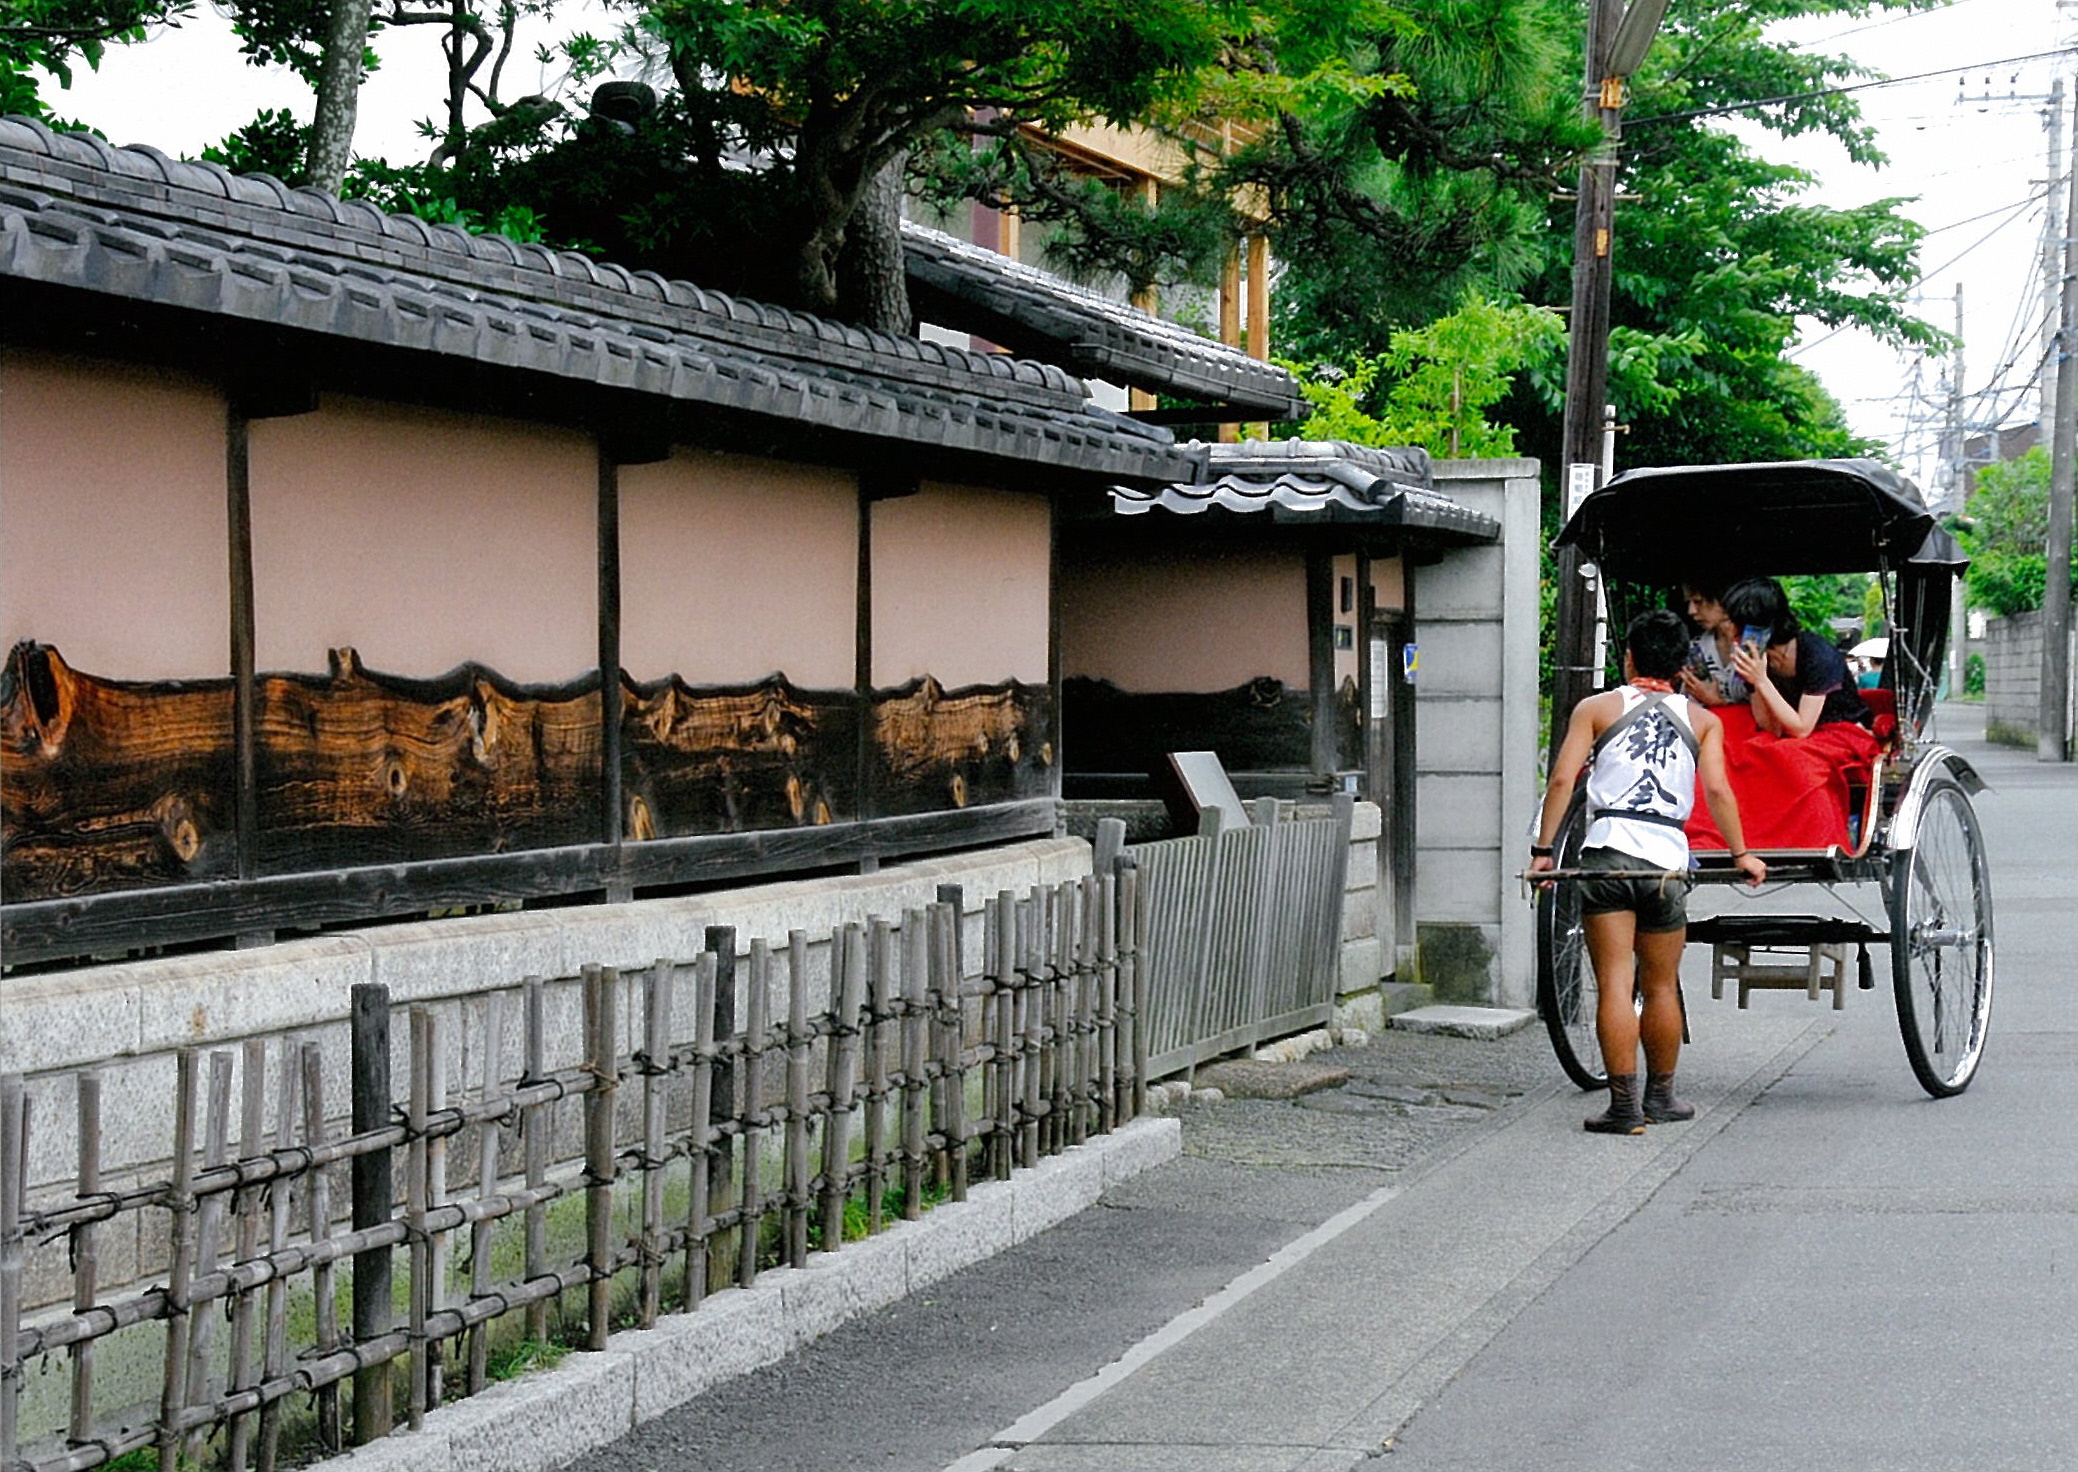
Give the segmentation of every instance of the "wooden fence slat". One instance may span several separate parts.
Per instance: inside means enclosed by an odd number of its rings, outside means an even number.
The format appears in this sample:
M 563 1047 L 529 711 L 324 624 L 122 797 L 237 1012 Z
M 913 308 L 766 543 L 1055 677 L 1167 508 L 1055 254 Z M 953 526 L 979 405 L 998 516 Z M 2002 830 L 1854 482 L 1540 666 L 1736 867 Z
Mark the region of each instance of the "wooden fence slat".
M 716 957 L 709 951 L 695 959 L 693 1086 L 688 1141 L 689 1175 L 687 1238 L 684 1256 L 685 1300 L 688 1312 L 704 1301 L 708 1286 L 713 1148 L 711 1111 L 713 1102 L 716 983 Z
M 317 1151 L 325 1146 L 327 1129 L 323 1085 L 323 1053 L 320 1045 L 309 1041 L 300 1048 L 300 1063 L 303 1082 L 303 1135 L 306 1148 Z M 333 1267 L 327 1258 L 312 1271 L 317 1354 L 322 1357 L 337 1351 L 340 1343 Z M 307 1177 L 308 1234 L 313 1245 L 322 1245 L 329 1239 L 331 1226 L 330 1179 L 324 1167 L 315 1168 Z M 316 1391 L 319 1445 L 323 1449 L 334 1453 L 343 1447 L 339 1386 L 330 1382 Z
M 1010 1179 L 1015 1141 L 1015 1085 L 1019 1036 L 1014 1027 L 1016 980 L 1016 898 L 1011 890 L 1001 890 L 985 912 L 992 940 L 988 949 L 990 990 L 986 1001 L 992 1010 L 993 1066 L 994 1090 L 990 1154 L 993 1176 L 998 1180 Z
M 804 930 L 794 929 L 788 935 L 788 1010 L 786 1026 L 786 1116 L 782 1175 L 785 1182 L 784 1245 L 786 1264 L 798 1268 L 806 1264 L 810 1187 L 808 1125 L 808 1078 L 810 1042 L 807 1025 L 807 996 L 809 989 L 808 937 Z M 833 976 L 837 961 L 832 951 Z
M 1118 1046 L 1121 1037 L 1118 1013 L 1118 982 L 1115 872 L 1108 869 L 1097 877 L 1096 923 L 1097 1100 L 1099 1128 L 1108 1132 L 1120 1125 Z
M 891 994 L 895 952 L 892 925 L 882 917 L 873 917 L 870 922 L 868 958 L 868 1023 L 864 1041 L 868 1086 L 864 1131 L 865 1175 L 869 1233 L 880 1231 L 883 1222 L 887 1156 L 887 1096 L 889 1084 L 889 1037 Z
M 427 1119 L 430 1109 L 431 1009 L 418 1004 L 409 1010 L 409 1070 L 407 1116 L 409 1139 L 406 1185 L 406 1217 L 409 1244 L 408 1339 L 412 1348 L 407 1405 L 408 1425 L 415 1430 L 422 1428 L 429 1401 L 429 1361 L 426 1327 L 429 1310 L 428 1240 L 426 1234 L 428 1159 Z
M 1020 1090 L 1021 1117 L 1018 1163 L 1030 1169 L 1040 1158 L 1042 1122 L 1044 1117 L 1042 1055 L 1044 1026 L 1047 889 L 1036 885 L 1021 908 L 1020 977 L 1022 1059 Z
M 641 1166 L 640 1327 L 653 1329 L 661 1312 L 664 1218 L 664 1161 L 666 1154 L 666 1106 L 670 1049 L 671 1001 L 677 969 L 668 958 L 659 958 L 644 977 L 644 1047 L 641 1062 L 643 1121 L 643 1145 Z
M 229 1149 L 233 1056 L 227 1049 L 211 1053 L 203 1158 L 204 1170 L 221 1166 L 229 1157 Z M 209 1397 L 209 1369 L 216 1314 L 208 1311 L 191 1317 L 188 1365 L 183 1378 L 183 1393 L 179 1410 Z M 201 1198 L 197 1211 L 195 1262 L 202 1274 L 215 1272 L 221 1251 L 220 1230 L 225 1207 L 225 1196 L 219 1192 Z M 192 1460 L 199 1453 L 200 1437 L 188 1439 L 187 1453 Z
M 508 992 L 496 989 L 485 996 L 486 1011 L 479 1094 L 486 1106 L 502 1097 L 501 1080 Z M 478 1202 L 488 1202 L 497 1195 L 500 1181 L 501 1121 L 489 1116 L 478 1126 Z M 486 1218 L 472 1226 L 470 1245 L 470 1301 L 479 1301 L 491 1293 L 495 1222 Z M 469 1394 L 479 1393 L 487 1383 L 490 1324 L 478 1324 L 469 1337 L 465 1383 Z
M 609 966 L 587 966 L 581 971 L 586 995 L 586 1054 L 594 1085 L 586 1097 L 586 1233 L 588 1278 L 586 1347 L 597 1352 L 606 1349 L 610 1332 L 611 1276 L 614 1254 L 612 1238 L 612 1188 L 618 1169 L 614 1147 L 614 1111 L 617 1086 L 617 971 Z
M 965 1119 L 965 1093 L 966 1079 L 964 1021 L 957 953 L 958 908 L 950 902 L 937 902 L 927 909 L 930 1005 L 936 1018 L 943 1115 L 935 1121 L 946 1142 L 949 1183 L 953 1200 L 967 1200 L 968 1181 L 967 1138 Z
M 100 1158 L 102 1069 L 92 1067 L 78 1075 L 76 1104 L 77 1140 L 77 1196 L 88 1200 L 100 1191 Z M 93 1380 L 95 1344 L 90 1340 L 71 1346 L 68 1352 L 71 1375 L 71 1399 L 68 1436 L 72 1442 L 82 1444 L 93 1439 Z M 83 1312 L 94 1307 L 98 1286 L 98 1224 L 89 1221 L 70 1229 L 70 1248 L 74 1269 L 74 1312 Z M 10 1325 L 0 1324 L 0 1337 L 9 1338 L 8 1355 L 12 1354 Z M 5 1457 L 0 1455 L 0 1465 L 6 1465 Z
M 23 1267 L 21 1226 L 25 1163 L 25 1090 L 20 1075 L 0 1075 L 0 1466 L 13 1466 L 17 1451 L 20 1389 L 25 1369 L 18 1352 Z
M 299 1039 L 286 1037 L 277 1050 L 275 1125 L 271 1149 L 286 1153 L 293 1145 L 300 1077 Z M 288 1360 L 287 1333 L 288 1278 L 279 1276 L 266 1286 L 261 1378 L 272 1382 L 285 1372 Z M 278 1253 L 287 1245 L 293 1182 L 281 1179 L 268 1187 L 268 1254 Z M 269 1400 L 260 1416 L 258 1465 L 261 1472 L 273 1472 L 278 1458 L 282 1406 L 279 1400 Z M 309 1173 L 321 1175 L 321 1167 Z
M 855 921 L 839 927 L 832 937 L 833 1035 L 829 1042 L 827 1086 L 831 1112 L 824 1130 L 822 1245 L 825 1251 L 836 1251 L 843 1241 L 845 1207 L 849 1196 L 851 1127 L 857 1106 L 856 1089 L 860 1051 L 859 1016 L 865 989 L 865 934 Z
M 256 1036 L 243 1042 L 240 1081 L 242 1101 L 239 1159 L 257 1159 L 266 1153 L 265 1121 L 266 1039 Z M 256 1383 L 252 1357 L 255 1305 L 250 1291 L 233 1295 L 231 1340 L 227 1369 L 227 1389 L 235 1393 Z M 258 1254 L 261 1231 L 261 1188 L 249 1185 L 235 1194 L 237 1225 L 233 1261 L 244 1262 Z M 227 1461 L 231 1472 L 245 1472 L 250 1455 L 252 1419 L 240 1415 L 231 1421 Z
M 762 937 L 751 941 L 746 1023 L 743 1038 L 739 1123 L 742 1143 L 741 1219 L 737 1279 L 740 1287 L 748 1288 L 754 1285 L 757 1268 L 757 1251 L 763 1208 L 760 1171 L 763 1077 L 763 1059 L 768 1040 L 771 969 L 770 949 Z
M 172 1176 L 166 1204 L 171 1217 L 169 1259 L 166 1290 L 167 1321 L 160 1409 L 156 1436 L 161 1472 L 177 1472 L 179 1437 L 174 1428 L 186 1397 L 186 1371 L 192 1320 L 187 1293 L 194 1257 L 193 1151 L 196 1128 L 198 1053 L 190 1046 L 177 1051 Z
M 900 1024 L 902 1089 L 903 1217 L 914 1221 L 921 1215 L 925 1165 L 925 1117 L 928 1097 L 927 1064 L 927 938 L 922 910 L 912 908 L 905 911 L 901 929 L 901 988 L 903 1001 Z

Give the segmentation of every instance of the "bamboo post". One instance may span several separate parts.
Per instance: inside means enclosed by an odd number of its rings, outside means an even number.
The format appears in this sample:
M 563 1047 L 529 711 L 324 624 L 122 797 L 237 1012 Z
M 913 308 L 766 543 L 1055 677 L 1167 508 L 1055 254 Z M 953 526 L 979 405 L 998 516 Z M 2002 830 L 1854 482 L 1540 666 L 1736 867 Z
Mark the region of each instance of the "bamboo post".
M 742 1050 L 743 1074 L 739 1118 L 742 1147 L 741 1211 L 737 1273 L 738 1285 L 747 1289 L 754 1284 L 757 1267 L 757 1250 L 762 1211 L 760 1172 L 762 1063 L 769 1027 L 770 952 L 766 942 L 759 937 L 750 942 L 750 970 L 747 999 L 747 1017 Z
M 942 900 L 929 908 L 929 958 L 934 1012 L 938 1020 L 942 1115 L 937 1122 L 946 1142 L 952 1199 L 966 1201 L 969 1175 L 965 1118 L 965 1044 L 958 955 L 959 910 L 957 900 Z M 941 897 L 949 887 L 957 896 L 958 886 L 939 886 Z
M 1097 925 L 1096 976 L 1098 1099 L 1099 1129 L 1109 1132 L 1119 1124 L 1118 1089 L 1118 1053 L 1119 1033 L 1117 1007 L 1118 982 L 1115 877 L 1108 873 L 1099 876 L 1095 914 Z
M 447 1030 L 441 1013 L 432 1011 L 428 1021 L 427 1108 L 428 1120 L 444 1113 L 449 1105 L 446 1038 Z M 450 1228 L 433 1229 L 426 1246 L 425 1263 L 427 1275 L 426 1307 L 429 1317 L 441 1314 L 448 1307 L 448 1284 L 451 1253 Z M 430 1213 L 447 1204 L 448 1135 L 443 1131 L 426 1140 L 427 1173 L 424 1207 Z M 445 1341 L 436 1336 L 422 1345 L 427 1368 L 428 1409 L 438 1408 L 444 1396 Z
M 77 1082 L 77 1196 L 84 1201 L 100 1193 L 100 1157 L 102 1073 L 97 1067 L 81 1072 Z M 69 1349 L 71 1377 L 71 1399 L 68 1441 L 78 1446 L 93 1440 L 93 1405 L 94 1340 L 83 1340 Z M 74 1312 L 83 1314 L 94 1307 L 98 1283 L 98 1234 L 96 1224 L 89 1222 L 71 1228 L 69 1245 L 74 1268 Z M 0 1321 L 0 1340 L 10 1335 L 10 1326 Z M 6 1465 L 5 1455 L 0 1453 L 0 1465 Z M 13 1190 L 1 1183 L 0 1190 Z
M 913 908 L 905 911 L 901 935 L 903 1008 L 901 1013 L 904 1218 L 912 1221 L 921 1215 L 926 1150 L 925 1117 L 927 1098 L 927 1032 L 928 1018 L 926 960 L 927 939 L 923 911 Z
M 855 922 L 842 925 L 833 936 L 832 1034 L 828 1050 L 828 1088 L 830 1112 L 825 1126 L 823 1159 L 822 1244 L 825 1251 L 836 1251 L 843 1241 L 845 1207 L 849 1194 L 850 1167 L 849 1152 L 860 1050 L 859 1015 L 865 986 L 865 942 L 863 928 Z
M 665 1119 L 669 1073 L 671 1000 L 677 969 L 668 958 L 659 958 L 644 978 L 644 1049 L 640 1064 L 643 1109 L 642 1196 L 642 1222 L 640 1238 L 640 1325 L 653 1329 L 662 1310 L 662 1266 L 663 1262 Z
M 618 974 L 612 967 L 584 966 L 587 1064 L 594 1078 L 586 1100 L 586 1231 L 588 1271 L 587 1349 L 604 1351 L 609 1337 L 613 1258 L 612 1231 L 612 1187 L 616 1172 L 614 1145 L 614 1111 L 617 1082 L 616 997 Z
M 26 1149 L 24 1085 L 19 1074 L 0 1075 L 0 1466 L 14 1467 L 18 1444 L 18 1409 L 23 1367 L 18 1348 L 23 1268 L 21 1222 Z
M 808 939 L 805 931 L 794 929 L 788 935 L 788 1006 L 786 1048 L 786 1116 L 783 1177 L 786 1183 L 785 1228 L 785 1255 L 789 1266 L 805 1266 L 807 1255 L 807 1228 L 811 1202 L 808 1135 L 809 1101 L 808 1095 L 809 1049 L 806 1003 L 808 988 Z M 833 950 L 833 976 L 837 956 Z
M 494 990 L 486 996 L 485 1034 L 479 1092 L 488 1115 L 478 1128 L 478 1158 L 477 1179 L 479 1204 L 487 1206 L 499 1195 L 501 1120 L 488 1112 L 490 1105 L 503 1094 L 500 1085 L 508 993 Z M 470 1297 L 473 1304 L 488 1296 L 493 1289 L 492 1264 L 495 1222 L 487 1213 L 471 1228 L 470 1257 Z M 465 1385 L 470 1396 L 479 1393 L 486 1386 L 491 1321 L 485 1320 L 470 1331 Z
M 878 1232 L 883 1224 L 886 1156 L 886 1099 L 888 1088 L 887 1032 L 894 950 L 892 927 L 884 918 L 873 917 L 870 921 L 868 964 L 868 1006 L 865 1039 L 865 1058 L 868 1081 L 864 1127 L 865 1175 L 869 1232 Z
M 389 988 L 377 983 L 358 983 L 352 989 L 352 1131 L 358 1135 L 387 1127 L 391 1110 Z M 394 1323 L 391 1247 L 381 1246 L 355 1253 L 352 1280 L 352 1334 L 355 1344 L 366 1343 L 388 1334 Z M 391 1150 L 387 1147 L 355 1155 L 352 1167 L 352 1226 L 357 1233 L 391 1221 L 394 1207 Z M 358 1368 L 353 1376 L 354 1444 L 364 1446 L 388 1435 L 394 1421 L 389 1366 L 377 1364 Z
M 202 1161 L 205 1171 L 224 1165 L 229 1158 L 233 1056 L 227 1049 L 211 1053 L 207 1114 Z M 216 1312 L 208 1310 L 192 1318 L 189 1340 L 189 1359 L 180 1409 L 209 1399 L 209 1369 Z M 220 1233 L 225 1204 L 224 1192 L 215 1192 L 203 1198 L 198 1206 L 195 1261 L 199 1273 L 207 1274 L 216 1271 L 221 1250 Z M 189 1458 L 197 1457 L 203 1437 L 199 1429 L 187 1438 Z
M 716 957 L 710 951 L 696 958 L 695 969 L 693 1086 L 689 1132 L 689 1178 L 687 1236 L 684 1267 L 686 1308 L 689 1312 L 703 1302 L 708 1286 L 711 1201 L 711 1171 L 713 1156 L 711 1113 L 713 1104 L 716 982 Z
M 257 1037 L 245 1040 L 240 1074 L 241 1100 L 240 1159 L 251 1160 L 266 1155 L 265 1123 L 266 1039 Z M 243 1390 L 256 1383 L 252 1358 L 255 1305 L 251 1291 L 239 1291 L 233 1297 L 231 1341 L 227 1369 L 227 1390 Z M 236 1194 L 237 1228 L 233 1262 L 245 1262 L 258 1254 L 261 1235 L 262 1191 L 257 1187 L 242 1187 Z M 253 1421 L 250 1415 L 237 1415 L 231 1420 L 227 1460 L 231 1472 L 244 1472 L 250 1457 Z
M 1024 1121 L 1018 1130 L 1018 1163 L 1029 1168 L 1039 1163 L 1039 1147 L 1045 1112 L 1045 1057 L 1045 957 L 1047 953 L 1047 900 L 1050 891 L 1044 886 L 1035 886 L 1024 906 L 1024 939 L 1019 949 L 1024 973 L 1018 980 L 1018 996 L 1024 999 L 1024 1066 L 1020 1071 Z
M 994 1126 L 991 1152 L 995 1179 L 1009 1180 L 1014 1162 L 1015 1133 L 1017 1126 L 1015 1094 L 1019 1035 L 1015 1027 L 1017 919 L 1016 896 L 1006 888 L 994 899 L 991 920 L 992 991 L 989 998 L 994 1014 L 995 1057 L 992 1070 L 996 1076 Z
M 737 1020 L 737 940 L 733 926 L 707 926 L 704 935 L 705 949 L 715 957 L 713 1035 L 717 1048 L 712 1085 L 716 1114 L 724 1118 L 732 1117 L 736 1108 L 737 1068 L 734 1055 Z M 712 1156 L 709 1173 L 709 1214 L 718 1216 L 728 1210 L 733 1196 L 733 1146 L 725 1140 Z M 727 1282 L 734 1272 L 729 1256 L 736 1238 L 726 1232 L 710 1235 L 712 1249 L 708 1271 L 708 1283 Z
M 276 1381 L 287 1369 L 287 1308 L 290 1284 L 286 1276 L 276 1276 L 267 1284 L 262 1359 L 264 1381 Z M 292 1149 L 296 1118 L 300 1063 L 296 1038 L 284 1039 L 278 1051 L 276 1111 L 272 1148 L 279 1153 Z M 279 1254 L 287 1246 L 292 1192 L 290 1179 L 279 1179 L 268 1191 L 268 1252 Z M 260 1411 L 259 1472 L 273 1472 L 277 1462 L 283 1400 L 271 1398 Z M 323 1168 L 313 1164 L 306 1169 L 309 1176 L 319 1176 Z
M 1147 1112 L 1148 1014 L 1147 938 L 1150 921 L 1148 897 L 1136 864 L 1129 858 L 1120 859 L 1118 903 L 1121 920 L 1121 988 L 1130 998 L 1131 1025 L 1130 1058 L 1130 1106 L 1127 1112 L 1129 1119 Z
M 426 1231 L 430 1171 L 426 1128 L 431 1099 L 432 1012 L 422 1004 L 409 1010 L 408 1155 L 406 1186 L 406 1216 L 409 1250 L 408 1334 L 411 1354 L 407 1411 L 410 1429 L 421 1430 L 431 1398 L 429 1348 L 425 1334 L 429 1308 L 429 1242 Z
M 156 1438 L 161 1472 L 176 1472 L 179 1446 L 176 1421 L 185 1403 L 187 1356 L 193 1320 L 188 1295 L 194 1252 L 193 1158 L 198 1088 L 197 1071 L 198 1055 L 193 1048 L 183 1048 L 177 1053 L 175 1115 L 172 1176 L 166 1203 L 171 1217 L 168 1273 L 166 1289 L 167 1329 L 159 1421 Z
M 303 1083 L 303 1135 L 306 1147 L 315 1150 L 326 1144 L 326 1119 L 324 1109 L 322 1048 L 310 1041 L 301 1047 L 300 1060 Z M 333 1268 L 329 1260 L 320 1261 L 313 1271 L 313 1294 L 315 1302 L 316 1348 L 320 1357 L 331 1354 L 340 1344 Z M 308 1177 L 309 1236 L 313 1245 L 321 1247 L 329 1240 L 331 1219 L 329 1180 L 324 1167 L 314 1167 Z M 318 1435 L 322 1448 L 336 1452 L 343 1446 L 338 1382 L 328 1382 L 316 1391 Z
M 553 1120 L 553 1104 L 535 1103 L 523 1109 L 520 1122 L 524 1177 L 530 1203 L 525 1210 L 523 1226 L 523 1269 L 526 1282 L 537 1282 L 547 1271 L 546 1203 L 539 1199 L 540 1189 L 545 1186 Z M 522 979 L 523 1086 L 540 1082 L 546 1077 L 545 982 L 539 975 L 531 975 Z M 526 1338 L 536 1345 L 545 1344 L 548 1338 L 549 1300 L 542 1298 L 531 1301 L 526 1310 Z
M 1078 949 L 1076 971 L 1076 1045 L 1074 1141 L 1079 1144 L 1104 1128 L 1098 1106 L 1099 999 L 1097 993 L 1099 919 L 1101 887 L 1093 874 L 1078 881 Z
M 1073 1143 L 1076 1033 L 1077 1021 L 1074 991 L 1076 977 L 1078 888 L 1074 880 L 1063 880 L 1053 890 L 1056 920 L 1051 984 L 1053 1029 L 1050 1052 L 1052 1064 L 1049 1093 L 1052 1121 L 1050 1153 L 1058 1153 Z

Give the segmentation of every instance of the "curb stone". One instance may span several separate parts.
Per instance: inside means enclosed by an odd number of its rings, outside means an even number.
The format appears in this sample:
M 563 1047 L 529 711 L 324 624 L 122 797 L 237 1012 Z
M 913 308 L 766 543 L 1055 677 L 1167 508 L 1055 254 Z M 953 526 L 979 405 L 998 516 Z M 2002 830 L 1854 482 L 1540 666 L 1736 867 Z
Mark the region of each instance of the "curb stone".
M 816 1253 L 802 1269 L 778 1268 L 761 1273 L 753 1289 L 718 1292 L 693 1313 L 663 1316 L 655 1329 L 615 1332 L 603 1353 L 574 1352 L 554 1368 L 488 1387 L 482 1394 L 429 1413 L 421 1431 L 399 1433 L 321 1464 L 339 1472 L 549 1472 L 722 1383 L 774 1363 L 816 1337 L 1037 1234 L 1094 1203 L 1104 1189 L 1181 1154 L 1181 1124 L 1175 1119 L 1142 1117 L 1002 1181 L 976 1184 L 965 1203 L 950 1203 L 835 1253 Z

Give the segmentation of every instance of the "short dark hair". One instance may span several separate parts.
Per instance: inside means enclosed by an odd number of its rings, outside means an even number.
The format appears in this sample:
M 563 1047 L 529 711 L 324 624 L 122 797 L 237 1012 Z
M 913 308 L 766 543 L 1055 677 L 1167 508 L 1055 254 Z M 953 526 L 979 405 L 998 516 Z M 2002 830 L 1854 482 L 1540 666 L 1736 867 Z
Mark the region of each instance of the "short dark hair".
M 1640 614 L 1633 619 L 1626 632 L 1626 648 L 1631 657 L 1636 674 L 1649 678 L 1672 680 L 1689 657 L 1690 637 L 1686 626 L 1679 616 L 1667 609 L 1653 609 Z
M 1741 627 L 1758 626 L 1772 629 L 1771 647 L 1788 643 L 1801 632 L 1801 625 L 1791 610 L 1786 592 L 1777 580 L 1770 578 L 1750 578 L 1735 584 L 1727 590 L 1722 601 L 1728 618 Z

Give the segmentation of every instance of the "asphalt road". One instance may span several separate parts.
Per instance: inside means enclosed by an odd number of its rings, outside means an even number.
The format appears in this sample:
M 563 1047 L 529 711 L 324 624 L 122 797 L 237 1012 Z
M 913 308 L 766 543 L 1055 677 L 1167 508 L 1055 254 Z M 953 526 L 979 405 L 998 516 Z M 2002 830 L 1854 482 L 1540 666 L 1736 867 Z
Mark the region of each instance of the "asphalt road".
M 1633 1140 L 1584 1135 L 1577 1123 L 1591 1101 L 1564 1084 L 1538 1031 L 1483 1044 L 1394 1034 L 1325 1056 L 1351 1068 L 1349 1086 L 1296 1101 L 1230 1100 L 1185 1111 L 1185 1156 L 1120 1187 L 1070 1222 L 700 1400 L 575 1465 L 579 1472 L 820 1472 L 859 1468 L 973 1472 L 1340 1472 L 1344 1469 L 2064 1468 L 2078 1444 L 2078 924 L 2078 773 L 1984 746 L 1951 711 L 1947 738 L 1995 784 L 1978 802 L 1993 854 L 2000 988 L 1984 1065 L 1968 1093 L 1939 1103 L 1924 1097 L 1906 1064 L 1887 987 L 1851 993 L 1844 1013 L 1778 992 L 1741 1011 L 1689 980 L 1697 1036 L 1682 1076 L 1702 1115 Z

